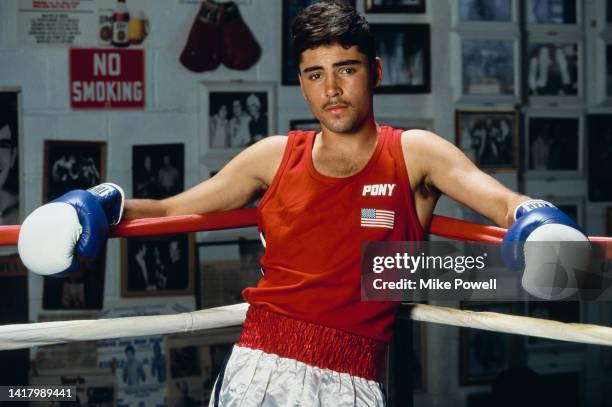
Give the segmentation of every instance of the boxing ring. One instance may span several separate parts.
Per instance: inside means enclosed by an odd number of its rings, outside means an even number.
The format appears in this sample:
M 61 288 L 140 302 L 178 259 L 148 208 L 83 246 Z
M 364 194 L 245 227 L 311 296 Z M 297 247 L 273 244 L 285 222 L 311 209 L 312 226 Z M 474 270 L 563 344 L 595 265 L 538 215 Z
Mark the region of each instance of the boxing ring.
M 171 315 L 142 316 L 91 320 L 79 320 L 18 324 L 0 326 L 0 350 L 18 349 L 71 342 L 177 333 L 184 333 L 240 325 L 244 322 L 248 304 L 243 303 Z M 581 343 L 612 346 L 612 327 L 579 323 L 565 323 L 551 320 L 489 312 L 477 312 L 425 304 L 410 304 L 409 316 L 412 320 L 512 334 L 516 334 Z M 111 237 L 143 237 L 256 226 L 256 209 L 243 209 L 233 211 L 203 215 L 176 216 L 125 221 L 111 229 Z M 444 238 L 479 242 L 500 243 L 505 233 L 505 229 L 435 215 L 431 222 L 429 233 Z M 0 245 L 16 245 L 20 226 L 0 226 Z M 588 237 L 592 242 L 611 243 L 612 238 L 602 237 Z

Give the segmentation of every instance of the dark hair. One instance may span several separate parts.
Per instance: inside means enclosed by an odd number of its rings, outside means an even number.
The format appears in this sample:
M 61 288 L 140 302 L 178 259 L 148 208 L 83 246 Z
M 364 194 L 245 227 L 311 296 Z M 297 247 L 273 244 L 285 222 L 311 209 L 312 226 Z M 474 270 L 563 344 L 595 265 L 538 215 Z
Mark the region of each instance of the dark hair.
M 301 60 L 301 54 L 306 50 L 322 45 L 327 45 L 338 43 L 344 47 L 357 46 L 360 52 L 366 55 L 369 63 L 374 64 L 376 53 L 374 36 L 366 19 L 361 15 L 346 1 L 336 0 L 318 2 L 307 7 L 300 12 L 293 21 L 291 29 L 291 39 L 298 67 Z

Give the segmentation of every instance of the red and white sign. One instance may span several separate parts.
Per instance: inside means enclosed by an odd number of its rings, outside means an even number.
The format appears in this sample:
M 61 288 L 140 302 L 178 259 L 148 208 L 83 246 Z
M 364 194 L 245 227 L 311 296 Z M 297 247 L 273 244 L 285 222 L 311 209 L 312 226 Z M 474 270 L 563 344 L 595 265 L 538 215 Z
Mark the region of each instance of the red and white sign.
M 106 109 L 129 108 L 145 108 L 144 51 L 141 49 L 97 49 L 71 48 L 70 53 L 70 93 L 71 107 L 75 109 Z

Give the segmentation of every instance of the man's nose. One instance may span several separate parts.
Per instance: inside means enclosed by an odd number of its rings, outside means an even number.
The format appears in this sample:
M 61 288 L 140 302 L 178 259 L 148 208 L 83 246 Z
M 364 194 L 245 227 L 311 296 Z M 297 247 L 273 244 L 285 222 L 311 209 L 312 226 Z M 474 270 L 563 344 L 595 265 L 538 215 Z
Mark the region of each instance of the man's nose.
M 341 95 L 342 94 L 342 90 L 337 81 L 335 75 L 328 75 L 326 79 L 325 86 L 325 90 L 326 96 L 331 97 L 336 97 Z

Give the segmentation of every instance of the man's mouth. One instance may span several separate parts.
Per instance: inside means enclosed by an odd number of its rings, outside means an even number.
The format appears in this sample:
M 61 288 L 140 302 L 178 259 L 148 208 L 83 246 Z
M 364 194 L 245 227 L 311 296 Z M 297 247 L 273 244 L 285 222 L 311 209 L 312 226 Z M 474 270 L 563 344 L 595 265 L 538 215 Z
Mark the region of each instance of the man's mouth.
M 324 109 L 325 111 L 333 113 L 337 113 L 343 111 L 343 110 L 348 108 L 348 106 L 347 104 L 337 103 L 339 104 L 334 104 L 326 105 Z

